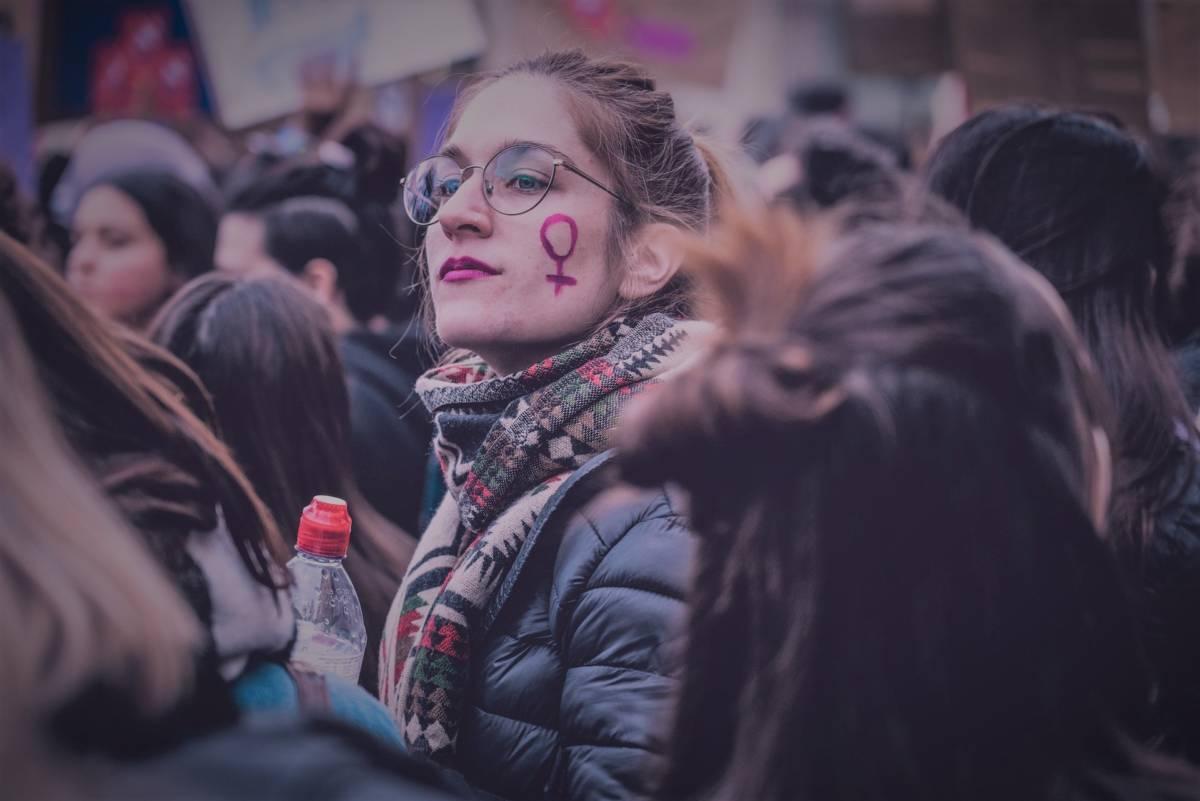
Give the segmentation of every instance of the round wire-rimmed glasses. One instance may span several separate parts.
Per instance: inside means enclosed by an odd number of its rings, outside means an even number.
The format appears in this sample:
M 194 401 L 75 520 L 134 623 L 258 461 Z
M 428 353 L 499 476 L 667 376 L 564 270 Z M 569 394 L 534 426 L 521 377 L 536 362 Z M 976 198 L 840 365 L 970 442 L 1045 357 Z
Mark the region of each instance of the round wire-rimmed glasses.
M 402 181 L 404 208 L 410 219 L 419 226 L 429 226 L 437 221 L 442 204 L 456 193 L 467 180 L 471 171 L 480 170 L 482 178 L 481 184 L 484 200 L 498 213 L 511 217 L 527 213 L 540 204 L 553 185 L 557 170 L 561 167 L 581 177 L 621 202 L 625 202 L 621 196 L 558 154 L 540 145 L 529 143 L 517 143 L 501 149 L 484 165 L 459 166 L 453 158 L 443 155 L 431 157 L 417 164 Z

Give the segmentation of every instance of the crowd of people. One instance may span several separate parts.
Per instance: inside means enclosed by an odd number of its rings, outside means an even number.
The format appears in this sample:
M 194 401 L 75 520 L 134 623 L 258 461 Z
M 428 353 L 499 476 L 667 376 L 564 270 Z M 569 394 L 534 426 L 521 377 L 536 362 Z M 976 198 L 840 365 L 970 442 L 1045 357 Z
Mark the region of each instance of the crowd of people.
M 886 801 L 1111 801 L 1200 799 L 1200 528 L 1200 307 L 1192 307 L 1200 258 L 1200 172 L 1164 165 L 1148 145 L 1111 117 L 1021 104 L 985 110 L 945 137 L 917 167 L 834 113 L 755 136 L 772 150 L 741 161 L 682 124 L 671 98 L 638 66 L 565 50 L 474 78 L 459 93 L 437 151 L 410 165 L 401 146 L 370 126 L 288 158 L 248 157 L 209 188 L 162 164 L 103 170 L 79 187 L 65 218 L 40 220 L 13 191 L 0 204 L 0 355 L 8 380 L 0 399 L 4 515 L 0 554 L 0 769 L 6 798 L 428 798 Z M 369 649 L 359 685 L 292 663 L 296 626 L 285 568 L 300 511 L 315 494 L 345 498 L 355 521 L 346 566 L 362 602 Z M 43 240 L 56 225 L 71 233 L 61 264 Z

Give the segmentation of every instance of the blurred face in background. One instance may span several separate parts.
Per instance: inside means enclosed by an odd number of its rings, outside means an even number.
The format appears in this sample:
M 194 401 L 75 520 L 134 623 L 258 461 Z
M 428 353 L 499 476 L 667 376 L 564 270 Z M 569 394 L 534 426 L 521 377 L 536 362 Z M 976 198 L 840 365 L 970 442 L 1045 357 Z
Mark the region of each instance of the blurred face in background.
M 215 264 L 217 269 L 244 276 L 259 276 L 286 273 L 282 266 L 268 255 L 265 249 L 265 226 L 260 216 L 232 211 L 221 218 L 218 230 L 215 255 Z
M 531 211 L 511 216 L 497 212 L 483 197 L 481 172 L 474 169 L 442 205 L 436 222 L 428 227 L 425 244 L 428 274 L 439 337 L 449 345 L 474 350 L 498 373 L 515 372 L 557 352 L 563 346 L 589 333 L 616 304 L 621 275 L 606 264 L 606 243 L 615 201 L 611 195 L 569 170 L 559 167 L 544 198 Z M 442 153 L 451 156 L 459 168 L 485 164 L 512 143 L 538 143 L 606 185 L 613 183 L 602 163 L 586 148 L 574 124 L 563 90 L 552 80 L 530 76 L 510 76 L 488 87 L 468 102 Z M 509 180 L 527 182 L 535 188 L 551 178 L 547 170 L 521 170 Z M 547 278 L 560 272 L 570 284 Z
M 71 287 L 90 305 L 101 313 L 135 327 L 143 325 L 159 306 L 183 281 L 169 263 L 165 246 L 151 227 L 140 207 L 129 197 L 113 187 L 101 185 L 89 190 L 82 198 L 72 222 L 72 246 L 68 256 L 66 278 Z

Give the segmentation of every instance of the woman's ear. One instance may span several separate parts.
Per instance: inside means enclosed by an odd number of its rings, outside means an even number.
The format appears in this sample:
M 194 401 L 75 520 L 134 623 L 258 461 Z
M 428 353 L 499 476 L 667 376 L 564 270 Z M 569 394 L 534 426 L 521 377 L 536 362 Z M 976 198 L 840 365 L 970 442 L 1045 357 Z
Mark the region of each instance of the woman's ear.
M 324 304 L 331 304 L 337 299 L 338 291 L 338 272 L 336 266 L 326 258 L 316 258 L 307 262 L 299 276 L 302 283 Z
M 678 228 L 665 223 L 650 223 L 642 227 L 636 236 L 625 266 L 625 272 L 617 292 L 622 299 L 629 301 L 639 300 L 651 296 L 664 287 L 676 275 L 682 264 L 684 251 L 683 246 L 684 233 Z

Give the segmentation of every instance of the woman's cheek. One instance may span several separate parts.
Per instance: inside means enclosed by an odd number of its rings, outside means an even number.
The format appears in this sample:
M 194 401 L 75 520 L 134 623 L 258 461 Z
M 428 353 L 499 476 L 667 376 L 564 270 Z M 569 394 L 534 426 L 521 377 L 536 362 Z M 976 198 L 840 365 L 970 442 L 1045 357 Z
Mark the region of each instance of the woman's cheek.
M 573 255 L 578 241 L 578 225 L 572 216 L 561 213 L 555 213 L 546 217 L 540 227 L 539 237 L 542 248 L 555 266 L 555 272 L 547 274 L 545 278 L 554 288 L 554 294 L 557 298 L 565 288 L 575 286 L 578 280 L 566 272 L 567 263 Z

